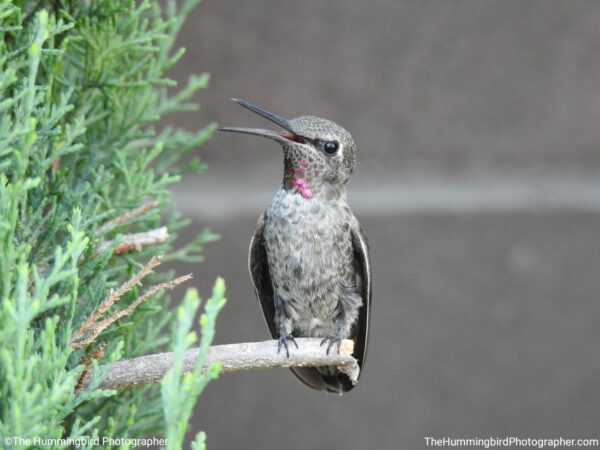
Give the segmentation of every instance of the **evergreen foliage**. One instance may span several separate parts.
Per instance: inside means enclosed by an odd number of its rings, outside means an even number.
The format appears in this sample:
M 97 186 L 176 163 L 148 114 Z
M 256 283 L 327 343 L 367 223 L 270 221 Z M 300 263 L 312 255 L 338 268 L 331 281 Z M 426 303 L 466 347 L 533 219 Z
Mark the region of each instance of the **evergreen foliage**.
M 102 331 L 94 343 L 74 351 L 70 337 L 111 291 L 119 286 L 156 255 L 164 255 L 164 260 L 199 261 L 203 244 L 216 238 L 207 230 L 183 248 L 173 249 L 176 232 L 188 223 L 172 210 L 169 188 L 186 171 L 203 169 L 197 159 L 182 165 L 182 157 L 209 138 L 215 126 L 211 124 L 197 132 L 157 127 L 158 120 L 169 112 L 194 110 L 191 94 L 207 86 L 208 75 L 193 76 L 181 90 L 164 74 L 181 58 L 184 49 L 174 50 L 174 41 L 184 19 L 198 0 L 159 2 L 126 0 L 48 1 L 0 1 L 0 443 L 5 436 L 57 438 L 99 437 L 132 438 L 153 435 L 173 437 L 168 448 L 180 448 L 193 400 L 219 368 L 212 368 L 205 376 L 181 377 L 180 369 L 174 368 L 161 387 L 157 385 L 116 392 L 96 389 L 107 366 L 116 359 L 154 353 L 174 347 L 178 353 L 189 344 L 189 330 L 198 305 L 197 294 L 190 292 L 180 309 L 170 307 L 170 296 L 159 293 Z M 113 251 L 127 233 L 139 233 L 153 229 L 166 224 L 170 234 L 167 240 L 119 256 Z M 219 280 L 202 320 L 203 350 L 209 345 L 224 288 Z M 124 294 L 106 314 L 128 307 L 142 294 L 139 284 Z M 87 356 L 93 355 L 94 376 L 88 388 L 76 391 Z M 124 222 L 108 222 L 152 200 L 158 205 Z M 173 278 L 172 272 L 144 278 L 147 285 Z M 183 412 L 174 412 L 175 402 L 184 402 Z M 172 334 L 167 331 L 170 324 L 177 324 Z M 45 448 L 71 448 L 67 444 Z M 98 251 L 106 240 L 112 244 Z
M 197 398 L 210 380 L 218 376 L 220 365 L 214 362 L 203 374 L 201 371 L 205 357 L 214 335 L 214 326 L 218 312 L 225 303 L 224 295 L 225 287 L 222 279 L 218 279 L 214 287 L 212 296 L 205 305 L 205 313 L 200 318 L 202 338 L 199 349 L 199 355 L 195 363 L 194 371 L 182 377 L 184 351 L 196 342 L 196 334 L 191 330 L 192 320 L 200 304 L 196 291 L 192 290 L 188 291 L 183 304 L 177 311 L 178 322 L 173 330 L 175 346 L 174 351 L 174 366 L 165 376 L 162 381 L 162 394 L 165 407 L 165 416 L 167 423 L 168 450 L 180 448 L 185 436 L 185 428 Z M 193 449 L 198 449 L 204 448 L 204 434 L 199 432 L 192 444 Z

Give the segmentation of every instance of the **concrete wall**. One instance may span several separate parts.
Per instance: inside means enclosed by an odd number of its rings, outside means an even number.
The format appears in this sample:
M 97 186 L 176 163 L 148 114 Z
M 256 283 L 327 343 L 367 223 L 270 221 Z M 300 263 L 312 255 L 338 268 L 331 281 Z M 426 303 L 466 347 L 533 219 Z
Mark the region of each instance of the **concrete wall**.
M 600 32 L 600 3 L 595 1 L 523 0 L 375 0 L 367 2 L 354 0 L 273 0 L 253 1 L 235 0 L 207 1 L 197 9 L 185 27 L 181 42 L 189 51 L 178 71 L 184 73 L 208 70 L 213 76 L 212 89 L 199 97 L 206 109 L 197 117 L 186 115 L 187 126 L 194 127 L 205 117 L 225 124 L 254 122 L 248 113 L 226 101 L 231 96 L 240 96 L 288 117 L 309 114 L 321 115 L 342 124 L 353 133 L 363 153 L 361 164 L 366 167 L 424 163 L 444 167 L 468 167 L 493 164 L 511 167 L 546 165 L 586 167 L 599 164 L 600 117 Z M 268 156 L 250 150 L 231 154 L 223 149 L 241 141 L 216 139 L 201 151 L 214 162 L 237 160 L 255 161 Z M 259 148 L 258 142 L 243 147 Z
M 186 24 L 180 41 L 189 51 L 173 75 L 182 80 L 190 73 L 209 71 L 213 78 L 210 89 L 198 96 L 203 111 L 170 119 L 193 129 L 214 119 L 223 125 L 271 126 L 228 100 L 232 95 L 245 98 L 286 117 L 312 113 L 334 120 L 351 131 L 359 147 L 359 167 L 351 183 L 350 202 L 372 242 L 374 277 L 373 333 L 368 362 L 360 387 L 341 399 L 307 390 L 286 370 L 225 376 L 209 386 L 196 411 L 193 427 L 207 431 L 209 448 L 361 449 L 366 448 L 425 448 L 424 436 L 598 437 L 599 384 L 600 254 L 600 126 L 600 2 L 572 0 L 375 0 L 371 1 L 205 0 Z M 222 240 L 206 249 L 206 263 L 193 268 L 196 284 L 206 296 L 216 275 L 226 277 L 229 301 L 218 323 L 217 343 L 265 339 L 267 334 L 246 270 L 247 245 L 257 216 L 270 199 L 281 177 L 281 153 L 276 144 L 245 136 L 217 135 L 197 152 L 211 167 L 205 175 L 188 177 L 177 189 L 177 204 L 195 223 L 182 237 L 184 241 L 207 225 L 222 234 Z

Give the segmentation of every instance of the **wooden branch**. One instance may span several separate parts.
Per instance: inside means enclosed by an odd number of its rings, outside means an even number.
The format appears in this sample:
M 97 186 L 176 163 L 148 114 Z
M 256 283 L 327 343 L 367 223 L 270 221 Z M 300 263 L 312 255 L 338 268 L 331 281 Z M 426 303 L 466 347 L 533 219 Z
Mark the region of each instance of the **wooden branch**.
M 140 251 L 144 247 L 161 243 L 167 240 L 169 236 L 167 227 L 162 227 L 155 229 L 144 232 L 128 234 L 122 236 L 122 241 L 112 250 L 115 255 L 136 251 Z M 113 245 L 114 240 L 108 240 L 101 243 L 97 249 L 96 254 L 100 254 L 101 253 Z
M 332 350 L 328 356 L 326 350 L 326 345 L 320 346 L 321 338 L 297 338 L 298 350 L 291 344 L 289 359 L 283 349 L 278 354 L 277 349 L 277 340 L 259 342 L 232 344 L 211 346 L 204 362 L 203 369 L 208 368 L 213 362 L 221 362 L 221 373 L 230 373 L 251 370 L 290 367 L 313 367 L 327 365 L 337 366 L 340 370 L 348 375 L 354 383 L 358 379 L 359 369 L 357 362 L 352 356 L 353 348 L 353 340 L 342 340 L 339 354 Z M 100 385 L 99 389 L 111 389 L 120 390 L 160 381 L 165 374 L 173 366 L 173 353 L 161 353 L 136 358 L 129 360 L 121 360 L 113 363 L 110 369 Z M 184 373 L 189 373 L 193 371 L 198 352 L 196 347 L 185 352 L 183 367 Z M 91 376 L 88 372 L 80 384 L 83 390 L 89 385 Z

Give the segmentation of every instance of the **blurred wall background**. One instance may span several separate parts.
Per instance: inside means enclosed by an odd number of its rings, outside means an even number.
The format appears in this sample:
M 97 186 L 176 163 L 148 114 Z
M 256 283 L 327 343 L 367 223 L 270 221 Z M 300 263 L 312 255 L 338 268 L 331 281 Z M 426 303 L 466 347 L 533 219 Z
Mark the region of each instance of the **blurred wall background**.
M 286 370 L 224 376 L 209 386 L 196 410 L 194 427 L 207 431 L 209 447 L 306 449 L 425 448 L 424 436 L 478 437 L 515 435 L 523 437 L 597 437 L 600 402 L 599 298 L 600 278 L 600 5 L 599 1 L 521 0 L 372 0 L 304 0 L 207 0 L 197 8 L 183 30 L 181 42 L 188 50 L 173 76 L 183 81 L 192 73 L 207 71 L 213 76 L 210 89 L 197 96 L 204 109 L 170 119 L 194 129 L 212 120 L 224 125 L 272 127 L 228 99 L 240 96 L 287 118 L 312 113 L 338 122 L 352 133 L 359 148 L 359 163 L 349 188 L 350 203 L 371 240 L 375 284 L 371 342 L 367 367 L 358 389 L 341 398 L 307 390 Z M 195 222 L 183 240 L 207 225 L 222 235 L 222 240 L 206 249 L 206 262 L 194 269 L 196 284 L 206 297 L 217 274 L 227 280 L 229 301 L 218 323 L 217 343 L 266 339 L 268 335 L 246 271 L 247 246 L 257 218 L 282 179 L 281 152 L 277 144 L 249 136 L 217 135 L 197 152 L 211 168 L 199 176 L 188 176 L 177 188 L 177 204 Z

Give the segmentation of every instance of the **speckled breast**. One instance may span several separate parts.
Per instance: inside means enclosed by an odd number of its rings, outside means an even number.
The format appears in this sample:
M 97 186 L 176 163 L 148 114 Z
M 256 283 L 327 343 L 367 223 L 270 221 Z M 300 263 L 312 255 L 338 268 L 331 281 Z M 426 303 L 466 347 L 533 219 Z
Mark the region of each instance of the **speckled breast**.
M 288 191 L 282 188 L 277 193 L 266 211 L 264 233 L 270 272 L 275 292 L 297 309 L 310 308 L 312 317 L 330 317 L 341 295 L 342 286 L 354 285 L 354 269 L 352 265 L 352 247 L 350 231 L 350 224 L 354 217 L 345 202 L 324 202 L 314 198 L 306 199 L 297 193 Z

